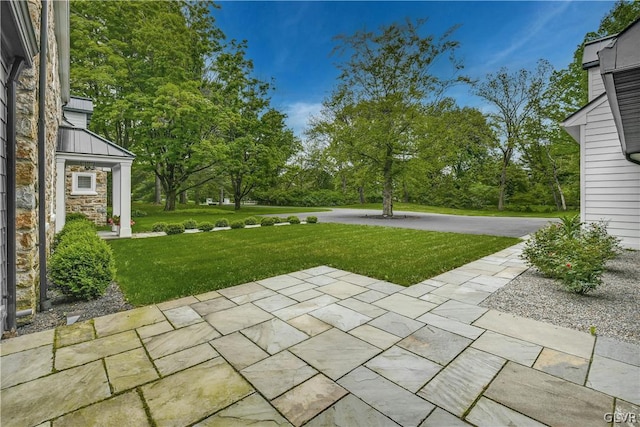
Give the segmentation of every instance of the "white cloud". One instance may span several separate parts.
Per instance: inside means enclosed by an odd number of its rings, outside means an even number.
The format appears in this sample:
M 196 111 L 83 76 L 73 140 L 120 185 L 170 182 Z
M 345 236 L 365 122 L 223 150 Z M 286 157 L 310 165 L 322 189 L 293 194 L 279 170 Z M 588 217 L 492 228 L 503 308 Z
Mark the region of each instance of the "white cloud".
M 285 111 L 287 115 L 287 123 L 297 136 L 302 138 L 305 130 L 309 123 L 310 117 L 319 115 L 322 108 L 322 103 L 295 102 L 286 106 Z

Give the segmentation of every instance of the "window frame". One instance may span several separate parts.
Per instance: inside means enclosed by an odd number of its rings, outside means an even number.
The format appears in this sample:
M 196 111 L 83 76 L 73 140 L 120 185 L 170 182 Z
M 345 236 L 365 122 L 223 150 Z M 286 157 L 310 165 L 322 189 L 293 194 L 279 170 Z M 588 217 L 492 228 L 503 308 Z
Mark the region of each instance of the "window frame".
M 96 173 L 92 172 L 72 172 L 72 188 L 71 195 L 97 195 L 96 184 Z M 91 188 L 80 188 L 78 185 L 78 177 L 90 177 L 91 181 Z

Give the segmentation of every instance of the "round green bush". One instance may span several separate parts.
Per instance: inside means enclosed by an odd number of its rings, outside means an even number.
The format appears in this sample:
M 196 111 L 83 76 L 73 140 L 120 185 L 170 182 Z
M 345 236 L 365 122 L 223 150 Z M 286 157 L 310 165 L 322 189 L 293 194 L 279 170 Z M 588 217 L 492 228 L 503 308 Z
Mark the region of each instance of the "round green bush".
M 238 229 L 243 228 L 245 227 L 245 223 L 242 221 L 235 221 L 231 223 L 230 226 L 233 229 Z
M 245 226 L 246 225 L 254 225 L 258 224 L 258 222 L 257 218 L 252 216 L 253 217 L 248 217 L 244 219 Z
M 216 227 L 229 227 L 229 222 L 226 218 L 222 218 L 222 219 L 217 220 L 215 224 Z
M 287 221 L 291 224 L 300 224 L 300 219 L 296 216 L 289 216 L 287 219 Z
M 306 218 L 306 222 L 309 224 L 314 224 L 318 222 L 318 218 L 315 216 L 309 216 Z
M 215 226 L 211 223 L 209 222 L 203 222 L 199 224 L 198 229 L 204 232 L 209 231 L 211 231 L 214 227 Z
M 86 219 L 77 219 L 66 223 L 62 230 L 55 235 L 52 246 L 53 249 L 57 248 L 65 238 L 68 235 L 72 236 L 83 235 L 88 235 L 90 236 L 95 235 L 97 238 L 96 231 L 96 227 L 94 223 Z
M 198 228 L 198 222 L 192 219 L 188 219 L 190 220 L 185 220 L 183 223 L 185 229 L 193 230 Z
M 152 225 L 152 231 L 155 232 L 163 232 L 166 230 L 167 224 L 168 223 L 162 222 L 157 222 Z
M 70 212 L 65 214 L 65 224 L 76 220 L 88 220 L 88 218 L 85 214 L 78 212 Z
M 73 235 L 66 235 L 65 241 L 61 243 L 51 257 L 49 264 L 49 276 L 52 282 L 60 288 L 62 292 L 75 298 L 90 299 L 103 295 L 108 286 L 115 277 L 115 263 L 111 249 L 107 243 L 101 239 L 94 233 L 95 239 L 83 239 L 75 240 Z
M 184 233 L 186 227 L 182 224 L 176 223 L 171 223 L 173 224 L 168 224 L 165 230 L 166 234 L 169 235 L 179 234 Z
M 273 226 L 275 223 L 274 218 L 268 217 L 266 217 L 261 219 L 261 226 Z
M 273 221 L 274 219 L 274 224 L 278 224 L 284 222 L 283 219 L 277 216 L 272 217 Z

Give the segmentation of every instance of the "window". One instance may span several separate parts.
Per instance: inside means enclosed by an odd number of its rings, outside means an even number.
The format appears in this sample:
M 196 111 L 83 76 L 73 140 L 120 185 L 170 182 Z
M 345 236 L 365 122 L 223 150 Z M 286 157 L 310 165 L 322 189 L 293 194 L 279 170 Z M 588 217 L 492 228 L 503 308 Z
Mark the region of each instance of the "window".
M 74 172 L 72 175 L 72 190 L 71 195 L 96 195 L 96 173 Z

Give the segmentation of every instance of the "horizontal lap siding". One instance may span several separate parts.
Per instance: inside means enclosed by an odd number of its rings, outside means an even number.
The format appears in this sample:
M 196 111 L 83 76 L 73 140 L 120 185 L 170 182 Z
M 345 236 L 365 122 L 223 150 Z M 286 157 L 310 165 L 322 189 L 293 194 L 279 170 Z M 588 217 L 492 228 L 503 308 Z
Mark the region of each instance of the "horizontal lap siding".
M 601 76 L 599 67 L 593 67 L 588 70 L 588 75 L 589 83 L 588 81 L 589 93 L 589 102 L 595 98 L 601 94 L 605 92 L 604 84 Z
M 623 246 L 635 249 L 640 249 L 640 166 L 629 162 L 622 153 L 619 139 L 608 102 L 604 102 L 601 106 L 588 113 L 584 136 L 585 140 L 584 179 L 585 183 L 584 196 L 585 221 L 590 222 L 605 220 L 608 224 L 608 229 L 611 235 L 621 238 Z

